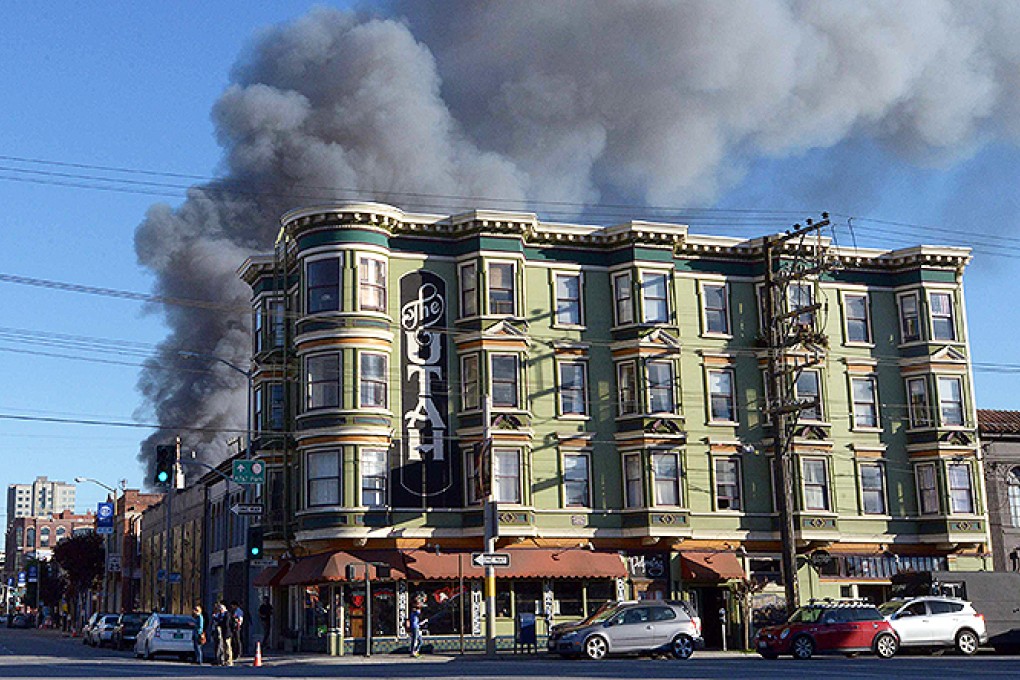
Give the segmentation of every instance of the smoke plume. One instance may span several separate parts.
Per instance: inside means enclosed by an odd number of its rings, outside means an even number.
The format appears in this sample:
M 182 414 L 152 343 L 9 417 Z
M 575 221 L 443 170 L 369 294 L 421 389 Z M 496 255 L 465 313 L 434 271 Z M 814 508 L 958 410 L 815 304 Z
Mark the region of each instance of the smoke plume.
M 993 141 L 1013 142 L 1020 133 L 1020 7 L 1010 3 L 916 1 L 826 2 L 749 0 L 745 2 L 394 2 L 377 16 L 321 9 L 263 34 L 239 60 L 212 115 L 224 154 L 221 180 L 193 188 L 180 207 L 153 206 L 136 232 L 137 258 L 156 274 L 158 295 L 218 301 L 236 312 L 175 305 L 164 309 L 170 334 L 139 380 L 146 407 L 163 425 L 209 429 L 182 432 L 185 447 L 214 463 L 225 453 L 225 429 L 244 430 L 245 378 L 220 363 L 188 362 L 211 371 L 165 371 L 166 355 L 180 349 L 215 355 L 244 367 L 250 354 L 248 292 L 234 272 L 247 255 L 271 250 L 281 213 L 296 206 L 350 198 L 382 200 L 409 209 L 444 213 L 472 206 L 541 210 L 542 202 L 559 201 L 554 218 L 584 218 L 583 206 L 612 197 L 637 205 L 708 205 L 742 177 L 751 163 L 864 141 L 918 164 L 950 163 Z M 159 432 L 143 443 L 139 457 L 149 467 L 154 443 L 169 437 Z

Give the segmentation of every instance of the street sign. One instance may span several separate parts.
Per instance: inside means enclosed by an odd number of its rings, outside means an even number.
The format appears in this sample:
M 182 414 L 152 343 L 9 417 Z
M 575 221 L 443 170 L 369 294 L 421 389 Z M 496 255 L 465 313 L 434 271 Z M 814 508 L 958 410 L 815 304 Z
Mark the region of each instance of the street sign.
M 26 583 L 26 572 L 20 571 L 18 574 L 18 587 L 20 588 L 25 587 Z
M 236 515 L 243 516 L 261 516 L 264 512 L 264 506 L 261 504 L 246 504 L 236 503 L 231 508 L 231 512 Z
M 112 535 L 114 532 L 114 504 L 111 502 L 101 502 L 97 504 L 96 523 L 96 533 L 100 535 Z
M 122 569 L 121 555 L 117 554 L 109 554 L 107 557 L 107 571 L 113 573 L 120 573 Z
M 168 582 L 171 584 L 180 584 L 182 581 L 182 574 L 179 572 L 171 572 L 169 576 Z
M 29 565 L 27 568 L 27 580 L 29 583 L 38 582 L 38 565 Z
M 157 579 L 158 581 L 162 581 L 164 580 L 166 575 L 166 571 L 163 569 L 158 569 L 157 572 Z
M 254 559 L 249 562 L 252 567 L 263 569 L 278 566 L 278 562 L 276 559 L 268 558 L 263 558 L 259 559 Z
M 234 460 L 232 464 L 232 481 L 238 484 L 248 485 L 253 484 L 265 484 L 265 465 L 261 461 L 247 460 Z
M 472 553 L 471 558 L 472 564 L 477 567 L 486 567 L 488 566 L 500 568 L 510 567 L 510 553 Z

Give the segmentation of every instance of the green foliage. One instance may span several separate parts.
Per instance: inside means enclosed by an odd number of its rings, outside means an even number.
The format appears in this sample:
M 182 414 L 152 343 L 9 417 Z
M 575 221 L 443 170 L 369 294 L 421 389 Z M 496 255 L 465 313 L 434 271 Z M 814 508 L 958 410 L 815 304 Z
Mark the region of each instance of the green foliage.
M 97 587 L 105 569 L 105 550 L 102 537 L 92 533 L 75 535 L 60 542 L 54 547 L 54 558 L 67 575 L 69 593 L 73 595 Z

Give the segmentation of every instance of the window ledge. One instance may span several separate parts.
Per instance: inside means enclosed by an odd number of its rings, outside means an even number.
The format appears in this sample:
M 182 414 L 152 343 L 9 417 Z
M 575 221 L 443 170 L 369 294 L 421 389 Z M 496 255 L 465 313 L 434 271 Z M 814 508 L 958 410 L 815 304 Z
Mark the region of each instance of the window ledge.
M 736 421 L 717 421 L 711 420 L 707 422 L 707 426 L 732 427 L 739 427 L 740 423 Z
M 579 331 L 587 331 L 587 326 L 583 324 L 578 325 L 576 324 L 562 324 L 554 323 L 550 326 L 554 329 L 564 330 Z
M 851 428 L 851 432 L 872 433 L 881 433 L 885 430 L 879 426 L 856 426 Z
M 367 413 L 373 415 L 381 415 L 392 416 L 393 412 L 389 408 L 383 407 L 370 406 L 360 405 L 359 403 L 358 410 L 363 413 Z
M 557 419 L 561 420 L 582 422 L 591 421 L 591 416 L 587 415 L 575 414 L 560 414 Z
M 876 346 L 875 342 L 852 341 L 847 341 L 842 344 L 846 347 L 861 348 L 875 348 Z
M 724 333 L 704 332 L 700 335 L 705 338 L 713 339 L 728 340 L 732 340 L 734 336 L 730 333 Z

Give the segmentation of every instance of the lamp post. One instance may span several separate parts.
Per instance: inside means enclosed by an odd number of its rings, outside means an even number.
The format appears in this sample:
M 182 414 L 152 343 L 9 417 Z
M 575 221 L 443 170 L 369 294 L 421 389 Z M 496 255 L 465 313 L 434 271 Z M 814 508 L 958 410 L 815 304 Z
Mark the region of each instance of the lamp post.
M 104 568 L 103 583 L 103 607 L 109 612 L 112 608 L 110 604 L 109 579 L 109 557 L 111 550 L 111 533 L 104 538 L 106 553 Z M 118 492 L 116 487 L 108 485 L 100 481 L 93 478 L 79 476 L 74 478 L 76 483 L 82 483 L 87 482 L 92 483 L 108 491 L 113 495 L 114 509 L 114 529 L 116 532 L 116 505 L 118 498 Z M 121 488 L 126 488 L 126 480 L 121 480 Z

